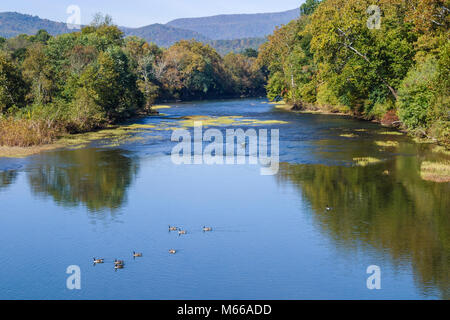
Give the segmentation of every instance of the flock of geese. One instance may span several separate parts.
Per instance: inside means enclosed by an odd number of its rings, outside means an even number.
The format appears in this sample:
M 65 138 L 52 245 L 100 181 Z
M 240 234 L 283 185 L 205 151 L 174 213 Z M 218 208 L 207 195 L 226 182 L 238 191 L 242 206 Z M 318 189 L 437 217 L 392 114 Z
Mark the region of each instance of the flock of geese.
M 169 229 L 168 227 L 169 232 L 178 232 L 179 236 L 188 234 L 187 233 L 187 231 L 177 227 L 169 225 Z M 123 269 L 125 264 L 124 260 L 120 260 L 116 259 L 114 261 L 114 269 Z M 95 258 L 94 256 L 93 261 L 94 265 L 106 263 L 104 258 Z M 143 254 L 142 253 L 133 251 L 132 256 L 134 258 L 138 258 L 143 256 Z M 213 230 L 212 227 L 208 227 L 204 226 L 202 228 L 203 232 L 210 232 Z M 168 254 L 176 254 L 177 251 L 174 249 L 170 249 Z

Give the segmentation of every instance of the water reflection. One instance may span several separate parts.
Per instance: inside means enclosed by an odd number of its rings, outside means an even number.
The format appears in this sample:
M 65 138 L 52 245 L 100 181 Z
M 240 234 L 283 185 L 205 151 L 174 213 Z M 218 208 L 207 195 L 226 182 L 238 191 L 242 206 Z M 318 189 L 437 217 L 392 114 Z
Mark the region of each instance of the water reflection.
M 56 152 L 43 154 L 37 160 L 35 165 L 28 172 L 28 179 L 33 193 L 40 196 L 50 196 L 61 206 L 76 206 L 83 204 L 91 211 L 100 211 L 106 209 L 114 210 L 122 206 L 126 200 L 126 192 L 138 171 L 138 163 L 128 156 L 121 150 L 102 150 L 85 148 L 77 150 Z
M 5 189 L 12 185 L 16 181 L 18 174 L 19 173 L 15 170 L 11 170 L 1 171 L 0 169 L 0 191 Z
M 346 249 L 359 248 L 369 245 L 383 252 L 389 252 L 394 264 L 399 265 L 406 263 L 411 264 L 415 274 L 416 282 L 423 292 L 438 289 L 444 299 L 450 299 L 450 216 L 447 211 L 450 206 L 450 184 L 441 184 L 424 181 L 420 177 L 419 172 L 420 160 L 415 157 L 396 157 L 395 159 L 381 164 L 364 167 L 353 167 L 291 164 L 283 163 L 280 167 L 279 180 L 283 183 L 290 183 L 298 187 L 303 196 L 310 202 L 314 212 L 314 219 L 321 229 L 334 240 L 337 246 L 342 246 Z M 328 204 L 334 209 L 330 212 L 326 212 L 325 208 Z

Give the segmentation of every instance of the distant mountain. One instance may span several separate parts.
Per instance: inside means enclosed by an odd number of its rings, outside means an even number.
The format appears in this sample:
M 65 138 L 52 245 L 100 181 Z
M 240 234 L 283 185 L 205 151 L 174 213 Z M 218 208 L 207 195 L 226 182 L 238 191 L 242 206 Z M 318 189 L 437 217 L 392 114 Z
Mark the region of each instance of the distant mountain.
M 162 24 L 154 24 L 146 26 L 139 28 L 134 28 L 120 27 L 126 36 L 131 36 L 131 35 L 140 37 L 150 42 L 153 42 L 159 46 L 168 47 L 174 43 L 181 40 L 186 39 L 193 39 L 204 42 L 210 39 L 207 37 L 194 31 L 186 30 L 169 26 Z
M 288 23 L 289 21 L 298 17 L 299 9 L 276 13 L 224 15 L 201 18 L 190 18 L 173 20 L 167 24 L 153 24 L 138 28 L 119 27 L 126 36 L 137 36 L 163 47 L 168 47 L 181 39 L 193 39 L 209 44 L 222 54 L 230 52 L 240 52 L 247 48 L 257 49 L 265 40 L 265 36 L 273 32 L 275 26 Z M 23 34 L 35 35 L 39 29 L 46 29 L 52 36 L 75 31 L 67 28 L 65 23 L 52 21 L 35 16 L 13 12 L 2 12 L 0 16 L 0 36 L 8 38 Z
M 37 16 L 33 16 L 14 12 L 0 12 L 0 36 L 7 38 L 14 37 L 20 34 L 26 34 L 33 35 L 37 33 L 40 29 L 45 29 L 49 34 L 56 35 L 70 32 L 74 31 L 69 29 L 68 29 L 65 23 L 50 21 L 52 20 L 42 19 Z
M 267 41 L 266 38 L 242 38 L 244 39 L 224 40 L 208 40 L 203 42 L 215 48 L 219 54 L 224 55 L 230 52 L 240 53 L 241 52 L 248 48 L 251 48 L 257 50 L 263 43 Z
M 188 18 L 178 19 L 171 21 L 166 25 L 170 26 L 185 29 L 197 32 L 213 40 L 219 40 L 223 39 L 228 40 L 244 38 L 263 38 L 272 33 L 275 27 L 289 22 L 299 17 L 300 13 L 300 9 L 294 9 L 288 11 L 276 13 L 246 14 L 220 15 L 208 17 L 196 18 Z

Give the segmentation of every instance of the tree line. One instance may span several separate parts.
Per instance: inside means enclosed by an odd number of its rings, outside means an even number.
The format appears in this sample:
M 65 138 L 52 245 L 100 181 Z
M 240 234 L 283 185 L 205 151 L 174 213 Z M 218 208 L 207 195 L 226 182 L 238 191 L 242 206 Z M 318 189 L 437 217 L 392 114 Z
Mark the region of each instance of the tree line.
M 256 65 L 256 50 L 248 50 L 240 54 L 230 53 L 223 57 L 210 46 L 194 41 L 179 41 L 166 50 L 135 36 L 127 37 L 112 22 L 110 17 L 98 15 L 90 25 L 85 27 L 79 32 L 64 34 L 54 37 L 42 29 L 34 36 L 22 35 L 9 39 L 0 38 L 0 145 L 11 145 L 26 146 L 49 142 L 62 133 L 84 132 L 122 121 L 139 114 L 152 112 L 151 107 L 155 102 L 165 100 L 187 100 L 223 97 L 242 97 L 264 95 L 265 76 L 262 69 Z
M 284 99 L 298 109 L 317 108 L 349 113 L 369 119 L 376 119 L 387 124 L 400 124 L 414 133 L 434 139 L 450 145 L 449 79 L 450 67 L 449 18 L 449 0 L 378 0 L 374 9 L 372 0 L 307 0 L 301 7 L 301 17 L 275 30 L 260 50 L 258 64 L 268 71 L 267 93 L 270 99 Z

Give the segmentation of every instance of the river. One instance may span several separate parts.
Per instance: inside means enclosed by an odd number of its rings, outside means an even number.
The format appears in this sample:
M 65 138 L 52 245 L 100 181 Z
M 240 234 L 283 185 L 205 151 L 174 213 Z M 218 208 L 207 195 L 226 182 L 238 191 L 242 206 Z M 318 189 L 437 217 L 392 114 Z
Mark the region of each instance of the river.
M 414 143 L 410 138 L 373 123 L 336 115 L 305 114 L 286 112 L 261 99 L 245 99 L 172 104 L 155 117 L 142 118 L 126 138 L 102 139 L 86 144 L 43 153 L 23 159 L 0 158 L 0 299 L 450 299 L 450 183 L 439 183 L 421 179 L 421 163 L 446 157 L 431 151 L 430 145 Z M 204 122 L 207 128 L 279 129 L 279 169 L 271 175 L 262 175 L 259 164 L 206 164 L 176 165 L 170 155 L 177 142 L 171 141 L 171 134 L 176 127 L 192 131 L 192 119 Z M 79 265 L 81 289 L 68 290 L 66 268 Z M 369 290 L 367 267 L 379 266 L 381 289 Z M 186 235 L 169 232 L 169 224 L 188 230 Z M 116 258 L 125 260 L 125 268 L 115 271 L 113 262 Z M 104 264 L 93 265 L 93 257 L 106 259 Z M 143 252 L 143 257 L 133 258 L 132 251 Z M 211 232 L 202 231 L 203 226 L 213 227 Z M 176 254 L 169 254 L 169 249 L 176 249 Z

